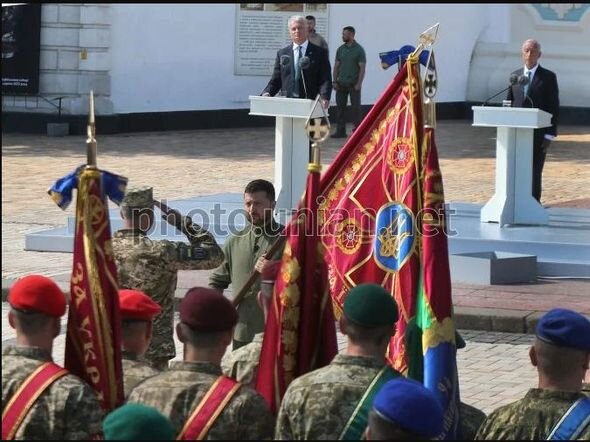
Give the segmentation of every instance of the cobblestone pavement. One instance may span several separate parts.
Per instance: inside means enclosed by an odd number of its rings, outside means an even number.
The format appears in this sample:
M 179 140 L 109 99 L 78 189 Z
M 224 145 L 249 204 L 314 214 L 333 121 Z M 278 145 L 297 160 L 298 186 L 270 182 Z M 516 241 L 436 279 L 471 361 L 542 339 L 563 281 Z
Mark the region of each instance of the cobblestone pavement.
M 528 357 L 528 348 L 534 338 L 530 335 L 495 332 L 484 332 L 459 330 L 466 342 L 466 347 L 458 352 L 458 364 L 461 400 L 483 410 L 486 414 L 498 407 L 520 398 L 530 388 L 536 386 L 537 379 L 535 369 L 530 364 Z M 6 318 L 8 307 L 7 303 L 2 303 L 2 344 L 14 343 L 15 339 L 14 331 L 10 327 Z M 56 339 L 54 346 L 54 358 L 57 363 L 62 364 L 64 359 L 66 325 L 64 316 L 61 335 Z M 182 344 L 176 339 L 176 360 L 181 360 L 183 352 Z M 344 335 L 338 334 L 339 349 L 343 350 L 345 343 Z

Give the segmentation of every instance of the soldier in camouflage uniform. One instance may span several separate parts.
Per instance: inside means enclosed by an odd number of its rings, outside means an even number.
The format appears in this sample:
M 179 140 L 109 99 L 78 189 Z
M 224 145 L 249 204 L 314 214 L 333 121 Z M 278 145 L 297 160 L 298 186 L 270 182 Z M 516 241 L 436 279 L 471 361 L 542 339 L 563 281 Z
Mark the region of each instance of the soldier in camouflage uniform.
M 177 284 L 177 270 L 213 269 L 223 261 L 223 252 L 211 234 L 201 227 L 193 223 L 189 217 L 182 217 L 178 211 L 170 209 L 161 203 L 153 200 L 152 187 L 128 190 L 121 205 L 121 214 L 126 228 L 116 231 L 111 242 L 118 270 L 119 287 L 141 290 L 147 294 L 162 308 L 162 313 L 155 319 L 153 338 L 145 356 L 155 368 L 161 370 L 167 368 L 169 359 L 175 358 L 175 346 L 173 338 L 173 325 L 174 295 Z M 153 207 L 155 203 L 163 213 L 163 218 L 171 225 L 182 231 L 187 237 L 190 244 L 165 240 L 151 240 L 147 235 L 153 225 Z
M 268 250 L 278 238 L 283 227 L 274 221 L 273 212 L 275 205 L 275 192 L 272 183 L 259 179 L 249 183 L 244 190 L 244 204 L 249 223 L 243 230 L 229 237 L 224 244 L 225 261 L 212 273 L 209 279 L 209 286 L 223 292 L 231 283 L 234 295 L 245 285 L 254 270 L 261 271 L 267 259 L 276 260 L 281 258 L 283 249 L 277 250 L 273 256 L 264 256 Z M 251 342 L 256 334 L 264 331 L 264 318 L 263 313 L 256 300 L 256 296 L 260 288 L 260 284 L 257 280 L 248 291 L 238 307 L 239 321 L 235 330 L 233 345 L 234 350 Z
M 160 372 L 143 359 L 151 341 L 153 333 L 153 318 L 162 310 L 151 298 L 141 291 L 135 290 L 121 289 L 119 293 L 119 301 L 122 324 L 121 331 L 122 353 L 122 365 L 124 380 L 124 393 L 126 398 L 131 389 L 146 378 L 156 375 Z
M 347 336 L 347 348 L 344 354 L 338 354 L 328 366 L 312 371 L 292 381 L 287 390 L 281 404 L 277 419 L 275 439 L 282 440 L 337 440 L 372 382 L 386 365 L 385 354 L 398 318 L 397 306 L 391 295 L 380 286 L 372 284 L 361 284 L 352 289 L 346 298 L 340 323 L 341 332 Z M 396 377 L 401 375 L 392 369 Z
M 522 399 L 494 410 L 486 419 L 477 432 L 476 440 L 547 440 L 553 438 L 552 434 L 558 426 L 561 432 L 566 426 L 561 426 L 562 418 L 567 414 L 572 417 L 571 406 L 586 397 L 581 391 L 583 379 L 590 361 L 590 321 L 580 314 L 564 309 L 553 309 L 540 318 L 536 330 L 536 339 L 529 352 L 532 365 L 536 367 L 538 372 L 538 388 L 530 389 Z M 561 437 L 574 440 L 590 440 L 590 412 L 585 411 L 586 425 L 578 427 L 578 433 Z
M 53 281 L 40 275 L 30 275 L 15 282 L 10 291 L 8 299 L 11 309 L 8 314 L 9 325 L 16 329 L 16 344 L 2 347 L 2 393 L 3 435 L 5 430 L 4 415 L 9 404 L 25 380 L 43 364 L 52 361 L 53 340 L 60 334 L 61 317 L 66 311 L 66 297 Z M 56 380 L 43 391 L 26 414 L 12 438 L 19 440 L 87 440 L 101 434 L 102 410 L 98 399 L 92 388 L 75 375 L 67 374 Z
M 262 347 L 264 332 L 255 335 L 253 341 L 245 346 L 224 355 L 221 364 L 223 373 L 248 386 L 255 387 L 257 370 Z M 273 292 L 275 281 L 281 265 L 281 261 L 269 261 L 265 264 L 261 273 L 260 290 L 257 296 L 257 300 L 259 305 L 263 311 L 265 323 L 268 316 L 268 311 Z
M 220 361 L 227 347 L 231 343 L 233 330 L 238 318 L 237 312 L 230 301 L 213 289 L 196 287 L 189 290 L 181 302 L 180 309 L 180 322 L 176 328 L 178 338 L 185 346 L 183 362 L 173 361 L 169 369 L 154 377 L 145 380 L 132 390 L 128 398 L 128 403 L 137 403 L 154 407 L 171 420 L 177 436 L 208 391 L 221 375 Z M 274 420 L 264 399 L 254 390 L 246 386 L 241 386 L 231 398 L 211 425 L 206 439 L 241 440 L 271 439 L 274 427 Z

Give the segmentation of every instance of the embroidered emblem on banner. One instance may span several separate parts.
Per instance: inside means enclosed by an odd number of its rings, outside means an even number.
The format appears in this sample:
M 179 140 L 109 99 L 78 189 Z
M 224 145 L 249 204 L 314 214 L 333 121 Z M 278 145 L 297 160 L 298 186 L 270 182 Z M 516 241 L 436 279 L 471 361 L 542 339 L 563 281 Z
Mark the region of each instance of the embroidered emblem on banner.
M 411 141 L 407 138 L 398 138 L 393 141 L 388 150 L 386 159 L 388 165 L 392 172 L 399 175 L 405 174 L 412 165 L 414 161 L 413 151 L 411 147 Z
M 397 202 L 392 202 L 381 207 L 377 215 L 375 240 L 374 247 L 374 258 L 378 266 L 384 270 L 390 272 L 395 272 L 399 271 L 411 254 L 413 250 L 415 242 L 414 225 L 414 218 L 412 213 L 404 204 Z
M 360 248 L 362 236 L 360 225 L 355 219 L 349 218 L 337 224 L 336 231 L 336 242 L 339 249 L 344 253 L 349 255 L 355 253 Z

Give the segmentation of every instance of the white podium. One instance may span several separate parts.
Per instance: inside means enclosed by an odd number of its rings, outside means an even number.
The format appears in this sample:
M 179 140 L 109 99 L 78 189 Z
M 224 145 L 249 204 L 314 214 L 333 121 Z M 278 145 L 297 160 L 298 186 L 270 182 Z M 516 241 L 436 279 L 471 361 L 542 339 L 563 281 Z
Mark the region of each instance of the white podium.
M 296 209 L 304 191 L 307 175 L 307 166 L 309 162 L 309 141 L 305 129 L 306 122 L 314 105 L 314 100 L 280 97 L 250 96 L 250 115 L 269 116 L 276 117 L 275 144 L 275 163 L 274 184 L 277 195 L 276 211 L 287 210 L 290 214 L 291 209 Z M 323 116 L 321 109 L 317 109 L 312 116 L 314 118 Z
M 493 107 L 473 106 L 474 117 L 473 126 L 497 127 L 495 195 L 482 207 L 480 215 L 481 222 L 497 222 L 501 226 L 507 224 L 542 225 L 548 224 L 548 215 L 545 210 L 532 195 L 533 129 L 551 126 L 551 114 L 536 108 Z

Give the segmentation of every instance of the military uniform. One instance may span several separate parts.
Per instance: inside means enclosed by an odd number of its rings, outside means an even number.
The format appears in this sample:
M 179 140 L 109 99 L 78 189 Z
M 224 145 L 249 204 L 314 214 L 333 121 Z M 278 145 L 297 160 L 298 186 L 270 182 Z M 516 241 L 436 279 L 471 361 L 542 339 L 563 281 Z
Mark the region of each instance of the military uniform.
M 373 358 L 338 354 L 329 365 L 306 374 L 294 380 L 289 386 L 282 401 L 277 420 L 275 439 L 282 440 L 337 440 L 358 403 L 377 374 L 384 366 L 383 362 Z
M 284 227 L 279 224 L 273 222 L 265 228 L 250 225 L 245 229 L 230 237 L 224 244 L 225 261 L 212 273 L 209 279 L 209 287 L 225 290 L 231 282 L 234 296 L 246 283 L 254 269 L 256 262 L 271 247 Z M 251 287 L 238 308 L 239 320 L 234 332 L 234 339 L 242 344 L 251 342 L 255 334 L 263 332 L 265 323 L 263 313 L 256 300 L 256 295 L 260 288 L 260 281 L 256 281 Z M 270 260 L 276 260 L 282 258 L 282 248 L 271 257 L 266 258 Z
M 146 358 L 151 362 L 174 358 L 176 354 L 173 333 L 174 294 L 177 286 L 177 270 L 199 270 L 216 268 L 223 260 L 223 253 L 211 234 L 185 217 L 188 221 L 183 230 L 189 239 L 190 245 L 180 242 L 165 240 L 152 240 L 138 229 L 123 229 L 116 231 L 112 239 L 112 247 L 118 270 L 119 287 L 124 288 L 132 288 L 141 290 L 148 294 L 163 310 L 154 321 L 154 331 L 151 343 L 146 353 Z M 149 201 L 151 207 L 151 190 L 141 189 L 128 192 L 123 203 L 131 207 L 146 207 Z M 207 256 L 203 259 L 194 259 L 199 247 L 204 249 Z
M 172 361 L 168 370 L 143 382 L 132 390 L 128 398 L 129 403 L 138 403 L 154 407 L 171 420 L 176 434 L 180 432 L 186 421 L 214 382 L 222 374 L 219 365 L 207 362 L 186 362 Z M 231 399 L 212 426 L 207 435 L 207 439 L 242 440 L 271 439 L 274 426 L 274 420 L 263 398 L 249 387 L 242 386 Z
M 590 414 L 580 414 L 586 420 L 569 420 L 578 413 L 571 413 L 570 407 L 578 400 L 586 397 L 582 390 L 581 381 L 577 392 L 542 388 L 530 389 L 522 399 L 494 410 L 485 420 L 476 434 L 476 440 L 501 439 L 536 440 L 545 440 L 558 434 L 560 439 L 573 437 L 578 430 L 577 440 L 590 440 L 590 425 L 588 421 Z M 553 357 L 562 364 L 560 348 L 567 349 L 568 353 L 562 353 L 576 355 L 579 359 L 586 358 L 590 349 L 590 321 L 579 313 L 566 309 L 554 308 L 540 318 L 535 330 L 536 338 L 531 355 L 532 360 L 543 357 L 543 346 L 549 345 L 557 352 Z M 542 364 L 538 364 L 539 384 L 541 388 L 547 383 L 554 382 L 558 385 L 564 380 L 576 375 L 571 370 L 575 368 L 579 370 L 580 380 L 584 373 L 581 366 L 566 366 L 562 374 L 545 373 L 542 368 Z M 585 422 L 585 426 L 578 423 Z
M 546 440 L 550 432 L 573 403 L 584 395 L 580 393 L 545 390 L 535 388 L 528 391 L 524 398 L 495 410 L 489 415 L 479 429 L 476 435 L 476 440 Z M 579 436 L 578 440 L 590 440 L 590 425 Z
M 257 370 L 263 341 L 264 333 L 259 333 L 254 336 L 253 341 L 245 346 L 226 354 L 222 360 L 221 367 L 224 374 L 235 379 L 245 385 L 255 388 Z
M 102 410 L 98 399 L 94 391 L 79 378 L 70 373 L 58 379 L 45 390 L 39 397 L 26 415 L 15 436 L 16 440 L 88 440 L 101 432 Z M 27 347 L 7 346 L 2 349 L 2 407 L 3 413 L 8 402 L 28 376 L 39 367 L 42 363 L 52 361 L 52 357 L 48 352 L 36 347 Z
M 136 355 L 128 351 L 122 350 L 122 365 L 124 380 L 124 393 L 126 398 L 132 389 L 140 382 L 148 378 L 156 375 L 160 373 L 160 371 L 155 369 L 148 363 L 142 360 Z
M 474 440 L 476 434 L 479 428 L 487 416 L 482 410 L 462 402 L 460 402 L 460 419 L 462 440 Z

